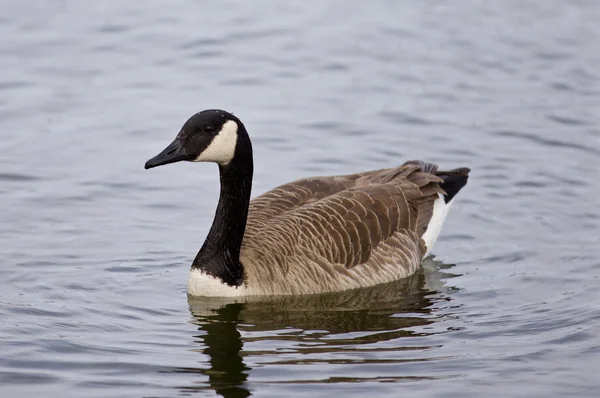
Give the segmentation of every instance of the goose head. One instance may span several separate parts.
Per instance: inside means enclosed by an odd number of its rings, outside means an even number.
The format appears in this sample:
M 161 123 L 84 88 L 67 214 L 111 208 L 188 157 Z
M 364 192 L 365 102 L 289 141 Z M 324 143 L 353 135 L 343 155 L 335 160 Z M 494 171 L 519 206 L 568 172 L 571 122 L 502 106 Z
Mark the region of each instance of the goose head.
M 213 109 L 215 110 L 206 110 L 196 113 L 187 120 L 171 144 L 166 147 L 163 151 L 145 163 L 145 170 L 155 167 L 181 161 L 204 162 L 214 162 L 222 166 L 227 166 L 234 158 L 250 151 L 251 155 L 251 147 L 247 134 L 243 125 L 237 117 L 223 110 Z

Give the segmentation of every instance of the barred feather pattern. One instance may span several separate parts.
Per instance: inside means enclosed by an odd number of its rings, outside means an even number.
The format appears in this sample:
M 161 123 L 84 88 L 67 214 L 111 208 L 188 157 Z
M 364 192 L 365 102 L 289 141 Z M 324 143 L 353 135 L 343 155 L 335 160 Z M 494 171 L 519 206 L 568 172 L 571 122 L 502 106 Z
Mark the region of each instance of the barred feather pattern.
M 298 180 L 278 187 L 254 199 L 250 204 L 248 220 L 240 255 L 240 261 L 244 268 L 244 282 L 246 295 L 295 295 L 339 291 L 384 283 L 410 276 L 418 269 L 426 249 L 422 237 L 432 216 L 434 201 L 444 192 L 440 186 L 442 180 L 436 176 L 437 165 L 412 160 L 399 167 L 343 176 L 317 177 Z

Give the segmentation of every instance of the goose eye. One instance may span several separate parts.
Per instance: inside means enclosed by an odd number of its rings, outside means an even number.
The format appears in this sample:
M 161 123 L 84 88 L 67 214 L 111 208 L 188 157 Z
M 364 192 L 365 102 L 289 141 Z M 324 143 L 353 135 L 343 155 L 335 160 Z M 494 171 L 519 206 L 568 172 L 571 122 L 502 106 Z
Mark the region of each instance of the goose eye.
M 212 125 L 208 124 L 203 127 L 203 131 L 207 133 L 214 133 L 215 129 L 216 128 Z

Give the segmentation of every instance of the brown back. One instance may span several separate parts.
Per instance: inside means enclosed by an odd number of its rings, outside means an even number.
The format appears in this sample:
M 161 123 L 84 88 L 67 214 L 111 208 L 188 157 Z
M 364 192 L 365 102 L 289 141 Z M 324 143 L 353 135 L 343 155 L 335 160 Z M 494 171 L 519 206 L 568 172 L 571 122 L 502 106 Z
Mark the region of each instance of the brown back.
M 388 239 L 400 232 L 414 240 L 420 240 L 432 215 L 434 201 L 443 191 L 440 186 L 441 179 L 434 174 L 438 168 L 434 165 L 417 162 L 408 162 L 399 167 L 343 176 L 317 177 L 298 180 L 278 187 L 258 197 L 251 202 L 243 247 L 250 248 L 256 252 L 273 251 L 286 258 L 302 253 L 310 252 L 335 265 L 341 265 L 348 269 L 367 262 L 381 243 L 397 242 L 397 239 Z M 424 253 L 422 245 L 418 244 L 419 249 Z

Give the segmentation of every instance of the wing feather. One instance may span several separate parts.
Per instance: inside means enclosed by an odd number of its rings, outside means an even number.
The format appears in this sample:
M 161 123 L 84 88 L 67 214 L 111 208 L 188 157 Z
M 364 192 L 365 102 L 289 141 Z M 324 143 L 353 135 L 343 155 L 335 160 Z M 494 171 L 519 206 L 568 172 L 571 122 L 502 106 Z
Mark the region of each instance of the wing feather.
M 268 242 L 269 250 L 278 250 L 279 261 L 290 267 L 290 262 L 302 264 L 302 257 L 312 253 L 309 260 L 325 268 L 328 275 L 334 270 L 351 269 L 362 264 L 379 263 L 399 256 L 389 254 L 403 246 L 424 250 L 419 241 L 432 215 L 433 203 L 439 193 L 444 191 L 440 187 L 440 178 L 431 173 L 437 171 L 437 166 L 418 162 L 409 162 L 399 167 L 345 176 L 325 177 L 298 180 L 274 189 L 254 199 L 251 203 L 244 245 L 261 251 L 259 246 Z M 423 253 L 402 253 L 406 261 L 421 257 Z

